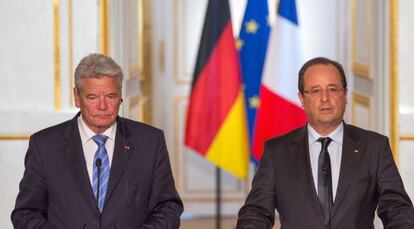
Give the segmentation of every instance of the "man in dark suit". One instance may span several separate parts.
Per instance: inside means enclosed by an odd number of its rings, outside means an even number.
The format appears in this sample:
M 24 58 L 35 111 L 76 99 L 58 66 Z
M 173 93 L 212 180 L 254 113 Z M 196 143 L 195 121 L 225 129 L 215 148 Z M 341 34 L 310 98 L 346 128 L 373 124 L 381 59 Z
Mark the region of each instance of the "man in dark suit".
M 265 143 L 264 154 L 257 172 L 253 180 L 252 187 L 244 206 L 240 209 L 237 228 L 271 228 L 275 219 L 275 209 L 278 211 L 282 228 L 289 229 L 372 229 L 376 209 L 385 228 L 414 228 L 414 211 L 392 156 L 388 138 L 377 133 L 361 129 L 343 122 L 347 92 L 347 84 L 343 68 L 339 63 L 319 56 L 304 64 L 299 73 L 299 97 L 308 119 L 307 125 L 282 136 L 271 139 Z
M 70 229 L 81 228 L 116 228 L 120 229 L 133 228 L 179 228 L 180 216 L 183 210 L 183 205 L 175 187 L 164 137 L 162 131 L 148 125 L 119 117 L 118 112 L 121 103 L 123 74 L 121 68 L 109 57 L 99 54 L 91 54 L 81 60 L 75 71 L 75 82 L 74 95 L 76 107 L 80 108 L 80 112 L 73 119 L 37 132 L 31 136 L 25 160 L 25 169 L 15 207 L 10 218 L 15 228 L 66 228 Z

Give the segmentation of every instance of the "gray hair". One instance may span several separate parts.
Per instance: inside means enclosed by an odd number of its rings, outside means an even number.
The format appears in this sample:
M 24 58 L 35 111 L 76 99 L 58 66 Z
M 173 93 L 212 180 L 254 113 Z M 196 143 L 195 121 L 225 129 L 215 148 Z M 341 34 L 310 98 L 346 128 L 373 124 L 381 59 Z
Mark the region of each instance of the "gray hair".
M 75 86 L 79 92 L 82 86 L 82 80 L 88 78 L 100 78 L 104 76 L 116 79 L 118 83 L 118 88 L 122 90 L 123 73 L 121 67 L 111 58 L 102 54 L 96 53 L 92 53 L 82 59 L 76 68 L 75 73 Z

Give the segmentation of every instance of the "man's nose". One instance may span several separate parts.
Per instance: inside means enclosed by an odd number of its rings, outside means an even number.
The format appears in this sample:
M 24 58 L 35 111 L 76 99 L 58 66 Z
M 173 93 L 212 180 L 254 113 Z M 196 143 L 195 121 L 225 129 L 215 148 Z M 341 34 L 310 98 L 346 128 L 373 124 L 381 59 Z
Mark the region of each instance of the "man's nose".
M 324 103 L 325 102 L 329 100 L 329 95 L 330 97 L 328 90 L 321 90 L 321 99 Z
M 99 98 L 98 109 L 102 110 L 106 110 L 108 106 L 106 101 L 105 98 L 106 97 L 101 97 Z

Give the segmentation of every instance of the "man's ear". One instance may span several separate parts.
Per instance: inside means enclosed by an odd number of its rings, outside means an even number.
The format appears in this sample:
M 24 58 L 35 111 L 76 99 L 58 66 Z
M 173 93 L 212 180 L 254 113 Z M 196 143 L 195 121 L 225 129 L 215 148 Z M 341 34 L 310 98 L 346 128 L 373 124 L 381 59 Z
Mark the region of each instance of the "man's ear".
M 73 89 L 74 99 L 75 105 L 78 109 L 80 106 L 80 97 L 78 89 L 75 87 Z
M 297 93 L 299 100 L 300 98 L 301 106 L 304 107 L 304 100 L 303 96 L 301 92 L 298 92 L 298 95 Z
M 343 89 L 346 91 L 344 91 L 345 95 L 344 93 L 345 99 L 345 104 L 348 104 L 348 100 L 347 96 L 348 90 L 347 88 Z

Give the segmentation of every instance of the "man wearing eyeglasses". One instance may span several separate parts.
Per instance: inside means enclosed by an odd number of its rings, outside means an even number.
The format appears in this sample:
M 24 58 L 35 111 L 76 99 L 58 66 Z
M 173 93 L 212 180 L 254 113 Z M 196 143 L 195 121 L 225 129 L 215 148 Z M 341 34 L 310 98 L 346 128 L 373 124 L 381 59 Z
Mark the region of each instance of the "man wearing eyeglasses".
M 257 172 L 253 180 L 252 187 L 245 204 L 240 210 L 237 228 L 271 228 L 275 219 L 275 208 L 278 212 L 282 229 L 374 229 L 373 223 L 376 210 L 385 228 L 414 229 L 414 210 L 410 199 L 406 192 L 394 161 L 388 140 L 385 136 L 344 123 L 343 118 L 347 101 L 347 84 L 344 70 L 340 64 L 327 58 L 317 57 L 306 62 L 299 71 L 298 95 L 307 116 L 308 122 L 305 126 L 292 131 L 285 135 L 268 140 L 264 147 L 264 154 Z

